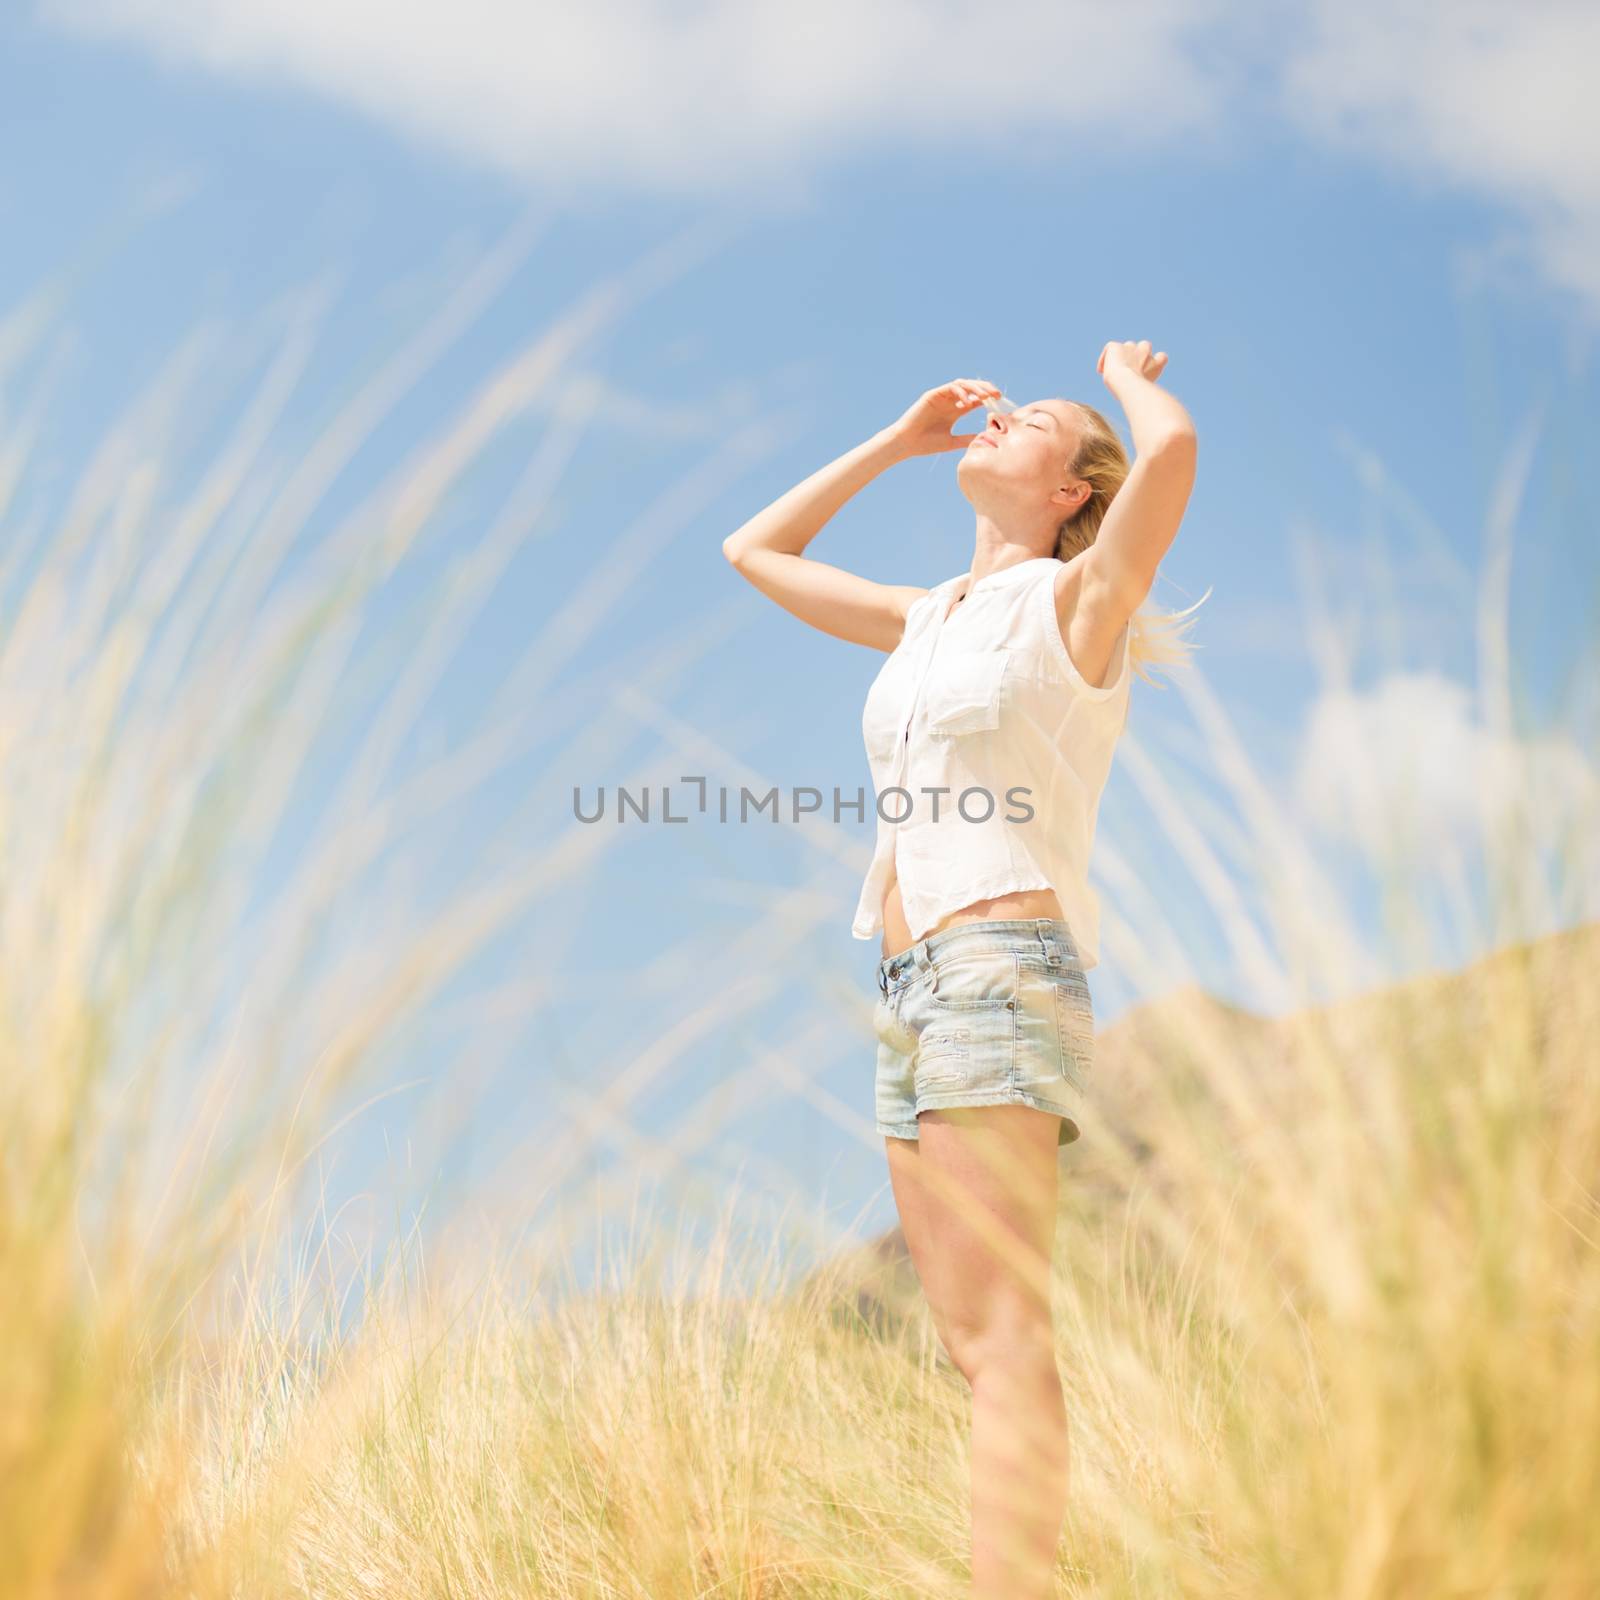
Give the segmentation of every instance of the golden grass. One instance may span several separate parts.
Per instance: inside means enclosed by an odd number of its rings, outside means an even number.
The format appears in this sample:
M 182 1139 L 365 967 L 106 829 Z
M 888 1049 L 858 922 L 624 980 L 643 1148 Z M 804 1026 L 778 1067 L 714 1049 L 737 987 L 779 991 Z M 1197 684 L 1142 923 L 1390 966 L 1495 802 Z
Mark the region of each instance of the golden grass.
M 1600 1479 L 1600 1252 L 1593 1184 L 1600 1132 L 1592 1081 L 1600 927 L 1501 953 L 1464 974 L 1253 1027 L 1207 1005 L 1151 1006 L 1102 1039 L 1105 1076 L 1161 1083 L 1160 1104 L 1119 1129 L 1114 1108 L 1094 1123 L 1100 1154 L 1064 1185 L 1055 1306 L 1075 1457 L 1059 1575 L 1067 1593 L 1185 1595 L 1584 1595 L 1600 1565 L 1593 1492 Z M 209 1428 L 186 1447 L 193 1485 L 164 1509 L 183 1545 L 212 1559 L 206 1593 L 815 1595 L 964 1593 L 967 1390 L 938 1348 L 904 1259 L 880 1248 L 785 1285 L 774 1257 L 737 1262 L 757 1292 L 728 1291 L 735 1196 L 697 1273 L 666 1272 L 653 1222 L 601 1291 L 564 1283 L 561 1263 L 526 1254 L 469 1283 L 398 1265 L 358 1329 L 330 1343 L 319 1372 L 287 1338 L 242 1330 L 166 1401 L 167 1416 L 205 1409 Z

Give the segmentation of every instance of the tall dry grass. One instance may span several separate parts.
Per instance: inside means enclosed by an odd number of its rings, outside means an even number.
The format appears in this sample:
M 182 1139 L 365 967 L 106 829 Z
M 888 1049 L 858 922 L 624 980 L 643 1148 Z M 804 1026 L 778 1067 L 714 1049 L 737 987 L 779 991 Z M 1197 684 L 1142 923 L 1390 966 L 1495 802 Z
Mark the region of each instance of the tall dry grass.
M 1298 1596 L 1587 1595 L 1600 1568 L 1593 1493 L 1600 1480 L 1600 1271 L 1594 1180 L 1600 1137 L 1593 1087 L 1597 927 L 1497 953 L 1468 971 L 1265 1022 L 1191 995 L 1136 1011 L 1103 1039 L 1099 1070 L 1147 1085 L 1137 1104 L 1091 1118 L 1092 1156 L 1064 1175 L 1055 1312 L 1073 1443 L 1073 1486 L 1058 1568 L 1062 1593 Z M 308 1360 L 281 1329 L 243 1324 L 210 1376 L 194 1365 L 166 1403 L 171 1418 L 205 1402 L 210 1421 L 169 1524 L 212 1560 L 211 1583 L 229 1593 L 783 1595 L 965 1594 L 968 1392 L 938 1347 L 909 1269 L 893 1248 L 847 1257 L 793 1284 L 773 1251 L 730 1259 L 742 1194 L 731 1192 L 712 1248 L 674 1249 L 669 1219 L 648 1214 L 596 1286 L 567 1282 L 565 1242 L 553 1231 L 485 1277 L 397 1257 L 360 1323 Z
M 955 1596 L 965 1593 L 967 1400 L 892 1238 L 795 1280 L 772 1232 L 752 1246 L 732 1187 L 710 1245 L 650 1209 L 590 1282 L 570 1271 L 592 1215 L 577 1205 L 526 1239 L 465 1214 L 428 1244 L 402 1231 L 376 1271 L 349 1271 L 335 1219 L 307 1211 L 311 1154 L 379 1082 L 375 1069 L 421 1008 L 556 875 L 583 871 L 594 843 L 562 841 L 440 906 L 370 891 L 389 916 L 340 925 L 336 914 L 412 822 L 439 814 L 518 745 L 515 709 L 417 779 L 390 780 L 392 751 L 483 594 L 530 526 L 583 416 L 583 398 L 408 652 L 289 881 L 262 905 L 260 878 L 296 775 L 330 714 L 367 605 L 425 538 L 444 489 L 632 290 L 612 282 L 495 376 L 465 415 L 302 563 L 289 561 L 299 531 L 355 445 L 510 271 L 508 245 L 278 483 L 254 472 L 309 349 L 309 327 L 288 340 L 209 474 L 177 507 L 159 498 L 160 436 L 188 377 L 180 360 L 106 446 L 57 524 L 10 529 L 0 659 L 0 1113 L 0 1552 L 0 1596 Z M 1054 1302 L 1073 1443 L 1073 1492 L 1059 1558 L 1063 1593 L 1155 1597 L 1588 1597 L 1600 1590 L 1600 1095 L 1596 1095 L 1596 930 L 1526 938 L 1508 920 L 1476 965 L 1262 1018 L 1160 982 L 1172 931 L 1146 924 L 1150 1000 L 1101 1036 L 1095 1097 L 1064 1169 Z M 1230 794 L 1254 832 L 1273 917 L 1263 949 L 1292 988 L 1354 938 L 1352 917 L 1197 690 Z M 1129 760 L 1220 917 L 1242 917 L 1239 900 L 1138 745 Z M 1532 872 L 1528 809 L 1497 844 L 1496 875 Z M 573 1168 L 590 1132 L 541 1145 L 541 1182 Z M 0 490 L 19 481 L 27 417 L 9 422 Z M 28 308 L 0 342 L 12 359 L 49 320 Z M 553 658 L 536 650 L 517 682 L 536 688 Z M 1154 885 L 1128 886 L 1127 904 L 1160 905 Z

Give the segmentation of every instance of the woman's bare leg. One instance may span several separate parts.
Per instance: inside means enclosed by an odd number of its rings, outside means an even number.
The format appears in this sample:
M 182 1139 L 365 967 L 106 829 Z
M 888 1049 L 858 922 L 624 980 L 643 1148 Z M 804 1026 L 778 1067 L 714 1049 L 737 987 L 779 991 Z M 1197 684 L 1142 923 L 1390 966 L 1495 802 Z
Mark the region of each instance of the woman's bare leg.
M 1052 1574 L 1068 1488 L 1068 1428 L 1054 1345 L 1048 1286 L 1058 1194 L 1059 1120 L 1028 1106 L 984 1106 L 922 1113 L 918 1141 L 887 1140 L 891 1180 L 909 1249 L 942 1342 L 972 1388 L 972 1570 L 974 1600 L 1045 1600 L 1052 1592 Z

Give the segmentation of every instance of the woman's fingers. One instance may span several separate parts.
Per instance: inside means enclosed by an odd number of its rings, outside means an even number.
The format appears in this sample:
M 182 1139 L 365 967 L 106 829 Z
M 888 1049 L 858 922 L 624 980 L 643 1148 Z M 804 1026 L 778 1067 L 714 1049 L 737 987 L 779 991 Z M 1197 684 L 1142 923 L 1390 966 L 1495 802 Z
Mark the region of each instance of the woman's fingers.
M 979 379 L 962 379 L 953 381 L 945 386 L 946 390 L 961 398 L 970 395 L 978 397 L 988 394 L 998 395 L 1000 391 L 995 385 Z
M 1103 347 L 1097 363 L 1097 372 L 1104 376 L 1106 361 L 1114 352 L 1119 354 L 1124 364 L 1134 371 L 1151 378 L 1157 377 L 1164 369 L 1168 360 L 1167 352 L 1152 352 L 1152 345 L 1150 340 L 1134 341 L 1110 341 Z

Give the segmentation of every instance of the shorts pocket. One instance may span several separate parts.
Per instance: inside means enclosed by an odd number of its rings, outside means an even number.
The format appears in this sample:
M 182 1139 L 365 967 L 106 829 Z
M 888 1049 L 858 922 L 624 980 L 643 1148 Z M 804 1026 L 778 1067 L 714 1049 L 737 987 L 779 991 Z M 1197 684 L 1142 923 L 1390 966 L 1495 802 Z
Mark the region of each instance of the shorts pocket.
M 939 957 L 932 962 L 929 973 L 927 997 L 932 1010 L 948 1012 L 1015 1008 L 1018 978 L 1017 956 L 1011 950 L 993 949 Z
M 1085 972 L 1076 961 L 1054 971 L 1050 980 L 1055 992 L 1056 1018 L 1061 1047 L 1063 1075 L 1081 1089 L 1085 1088 L 1094 1061 L 1094 1019 L 1090 992 Z
M 923 688 L 929 732 L 942 737 L 992 730 L 1000 726 L 1002 685 L 1010 653 L 1002 649 L 935 658 Z

